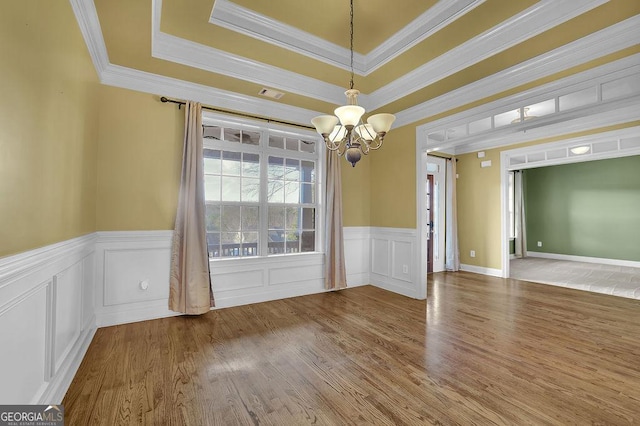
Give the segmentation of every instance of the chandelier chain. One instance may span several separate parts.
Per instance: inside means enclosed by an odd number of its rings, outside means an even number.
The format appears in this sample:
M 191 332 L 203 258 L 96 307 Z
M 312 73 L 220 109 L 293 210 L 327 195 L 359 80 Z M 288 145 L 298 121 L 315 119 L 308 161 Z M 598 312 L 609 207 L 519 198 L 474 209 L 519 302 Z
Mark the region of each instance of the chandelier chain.
M 354 37 L 353 24 L 354 11 L 353 0 L 350 0 L 350 68 L 351 72 L 350 79 L 350 89 L 353 89 L 354 85 L 354 54 L 353 41 Z

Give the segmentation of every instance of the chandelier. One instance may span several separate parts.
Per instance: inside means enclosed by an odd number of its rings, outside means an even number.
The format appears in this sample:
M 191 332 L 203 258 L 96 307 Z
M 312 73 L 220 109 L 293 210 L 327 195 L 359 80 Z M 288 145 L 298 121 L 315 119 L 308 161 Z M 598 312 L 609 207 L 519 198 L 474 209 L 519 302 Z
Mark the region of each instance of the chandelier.
M 367 120 L 367 124 L 363 124 L 362 117 L 366 110 L 357 104 L 357 96 L 361 93 L 354 86 L 354 73 L 353 60 L 354 56 L 353 43 L 353 0 L 350 0 L 350 66 L 351 72 L 350 87 L 345 93 L 347 100 L 347 105 L 341 106 L 334 110 L 334 115 L 323 115 L 315 117 L 310 121 L 324 140 L 328 150 L 336 152 L 340 156 L 344 155 L 346 160 L 354 167 L 361 158 L 362 154 L 367 155 L 370 150 L 376 150 L 381 147 L 385 136 L 395 119 L 394 115 L 386 113 L 381 113 L 370 116 Z

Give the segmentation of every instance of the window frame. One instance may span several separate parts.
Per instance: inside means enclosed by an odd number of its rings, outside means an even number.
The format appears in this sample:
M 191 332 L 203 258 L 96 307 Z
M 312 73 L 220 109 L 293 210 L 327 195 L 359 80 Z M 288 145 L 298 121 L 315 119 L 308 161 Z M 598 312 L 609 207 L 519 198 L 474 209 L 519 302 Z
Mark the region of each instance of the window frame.
M 315 131 L 294 128 L 267 122 L 203 111 L 203 126 L 216 126 L 260 133 L 260 141 L 258 145 L 245 144 L 234 142 L 203 139 L 203 149 L 211 149 L 225 151 L 253 153 L 260 156 L 260 195 L 258 203 L 220 201 L 220 205 L 256 205 L 260 206 L 258 233 L 258 256 L 235 256 L 211 258 L 208 261 L 217 263 L 229 261 L 242 262 L 297 256 L 303 256 L 316 255 L 324 253 L 325 163 L 325 157 L 326 149 L 323 142 Z M 289 159 L 307 160 L 315 162 L 315 181 L 313 185 L 315 192 L 315 246 L 313 251 L 290 253 L 268 254 L 268 247 L 269 226 L 268 221 L 268 209 L 270 204 L 267 200 L 268 186 L 268 156 L 274 156 Z M 269 135 L 315 141 L 316 153 L 310 153 L 279 148 L 269 146 Z M 300 203 L 287 205 L 305 208 L 310 204 Z M 286 202 L 275 204 L 287 206 Z

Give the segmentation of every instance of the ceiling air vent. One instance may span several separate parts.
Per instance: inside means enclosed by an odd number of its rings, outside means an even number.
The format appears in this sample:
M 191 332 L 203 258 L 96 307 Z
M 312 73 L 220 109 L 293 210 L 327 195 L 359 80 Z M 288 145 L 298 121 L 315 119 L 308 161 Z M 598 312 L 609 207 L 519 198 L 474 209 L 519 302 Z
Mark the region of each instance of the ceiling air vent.
M 259 95 L 272 98 L 275 99 L 280 99 L 283 95 L 284 97 L 284 93 L 276 91 L 277 90 L 264 88 L 259 91 Z

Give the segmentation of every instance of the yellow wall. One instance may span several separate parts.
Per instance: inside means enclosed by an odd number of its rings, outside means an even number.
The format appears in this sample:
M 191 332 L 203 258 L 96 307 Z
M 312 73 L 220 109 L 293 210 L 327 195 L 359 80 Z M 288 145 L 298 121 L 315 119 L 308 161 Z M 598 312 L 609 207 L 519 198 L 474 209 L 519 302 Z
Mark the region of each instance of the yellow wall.
M 96 175 L 95 165 L 97 130 L 97 101 L 98 79 L 69 3 L 56 1 L 35 1 L 5 0 L 0 3 L 0 84 L 2 91 L 0 98 L 0 257 L 65 240 L 95 231 L 95 197 Z
M 383 147 L 370 155 L 371 161 L 371 226 L 383 227 L 416 228 L 416 192 L 415 125 L 410 125 L 394 129 L 386 136 Z
M 159 97 L 129 90 L 103 86 L 100 92 L 100 103 L 99 136 L 97 164 L 98 175 L 97 194 L 97 229 L 106 231 L 121 230 L 173 230 L 180 182 L 184 119 L 184 108 L 179 110 L 176 105 L 160 103 Z
M 640 125 L 639 121 L 581 132 L 488 150 L 484 150 L 486 158 L 478 159 L 476 152 L 459 156 L 457 189 L 459 242 L 461 263 L 466 264 L 498 269 L 502 269 L 501 246 L 500 171 L 500 155 L 502 151 L 528 146 L 547 143 Z M 491 160 L 493 165 L 487 168 L 480 168 L 480 161 Z M 476 258 L 468 257 L 470 250 L 476 250 Z
M 371 214 L 371 187 L 370 183 L 371 175 L 371 162 L 375 153 L 363 157 L 353 168 L 344 158 L 340 158 L 342 166 L 341 170 L 343 201 L 343 226 L 369 226 Z

